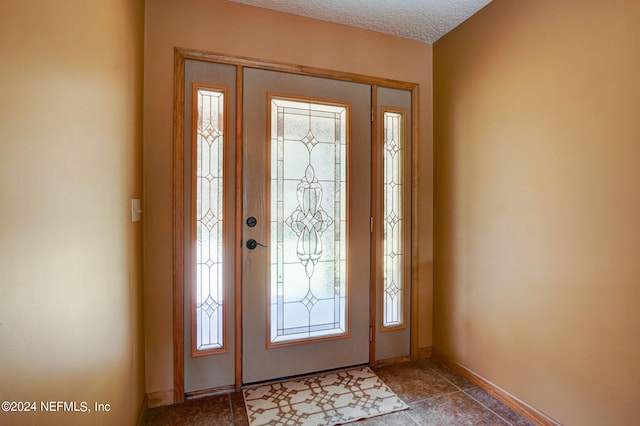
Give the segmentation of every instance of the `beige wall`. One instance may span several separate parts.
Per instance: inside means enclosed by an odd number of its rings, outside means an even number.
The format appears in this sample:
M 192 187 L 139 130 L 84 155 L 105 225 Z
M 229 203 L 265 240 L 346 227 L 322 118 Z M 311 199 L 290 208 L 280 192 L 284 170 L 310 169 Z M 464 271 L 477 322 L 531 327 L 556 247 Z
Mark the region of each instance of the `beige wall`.
M 141 195 L 143 3 L 129 0 L 92 0 L 38 1 L 4 0 L 0 4 L 0 94 L 0 318 L 0 401 L 37 401 L 55 401 L 98 402 L 112 405 L 109 413 L 0 413 L 1 424 L 105 424 L 135 424 L 144 396 L 144 368 L 142 328 L 142 225 L 130 223 L 129 198 Z
M 421 163 L 424 169 L 420 177 L 422 217 L 420 260 L 420 291 L 421 295 L 420 346 L 431 346 L 431 268 L 432 262 L 431 201 L 432 197 L 431 150 L 431 45 L 359 30 L 219 0 L 153 0 L 146 3 L 144 147 L 145 237 L 145 296 L 147 392 L 158 392 L 173 388 L 172 351 L 172 124 L 173 50 L 176 46 L 362 74 L 420 83 Z
M 640 224 L 640 41 L 640 3 L 635 0 L 590 1 L 552 0 L 520 1 L 497 0 L 434 45 L 435 205 L 434 346 L 565 425 L 634 425 L 640 417 Z

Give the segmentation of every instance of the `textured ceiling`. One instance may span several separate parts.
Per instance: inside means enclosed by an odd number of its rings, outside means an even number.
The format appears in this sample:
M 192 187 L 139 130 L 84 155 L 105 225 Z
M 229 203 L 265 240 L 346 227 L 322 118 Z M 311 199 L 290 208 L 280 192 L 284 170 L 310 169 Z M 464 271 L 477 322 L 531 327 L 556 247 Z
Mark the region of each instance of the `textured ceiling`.
M 492 0 L 230 0 L 235 2 L 303 16 L 416 40 L 432 43 L 454 28 L 490 2 Z

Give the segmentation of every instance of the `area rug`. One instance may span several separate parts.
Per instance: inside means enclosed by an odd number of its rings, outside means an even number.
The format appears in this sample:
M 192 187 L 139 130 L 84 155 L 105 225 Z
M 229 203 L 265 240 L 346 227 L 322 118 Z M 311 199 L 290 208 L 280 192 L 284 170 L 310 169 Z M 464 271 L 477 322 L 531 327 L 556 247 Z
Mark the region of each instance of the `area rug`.
M 336 425 L 407 409 L 409 407 L 393 393 L 367 366 L 358 368 L 256 387 L 244 389 L 243 393 L 250 426 L 271 425 Z

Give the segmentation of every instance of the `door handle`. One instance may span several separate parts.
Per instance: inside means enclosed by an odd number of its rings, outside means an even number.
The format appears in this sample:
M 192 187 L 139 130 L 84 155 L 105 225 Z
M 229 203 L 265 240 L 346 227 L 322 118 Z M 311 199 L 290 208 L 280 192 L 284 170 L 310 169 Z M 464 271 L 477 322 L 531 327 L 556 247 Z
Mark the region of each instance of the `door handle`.
M 246 247 L 251 250 L 253 250 L 259 246 L 264 247 L 266 248 L 267 246 L 258 242 L 254 239 L 249 239 L 246 243 Z

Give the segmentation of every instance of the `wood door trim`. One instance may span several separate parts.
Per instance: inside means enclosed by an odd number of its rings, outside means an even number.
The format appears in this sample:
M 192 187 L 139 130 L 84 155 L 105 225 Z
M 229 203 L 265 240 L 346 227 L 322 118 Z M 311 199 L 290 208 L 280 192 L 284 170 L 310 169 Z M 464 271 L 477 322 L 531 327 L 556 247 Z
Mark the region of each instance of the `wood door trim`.
M 370 358 L 369 363 L 372 367 L 376 362 L 376 355 L 375 338 L 376 330 L 378 274 L 379 264 L 377 261 L 379 240 L 378 236 L 376 219 L 378 218 L 378 195 L 379 185 L 377 176 L 378 172 L 378 125 L 377 96 L 378 86 L 371 84 L 371 91 L 371 170 L 370 174 L 371 190 L 371 222 L 372 231 L 370 234 L 370 331 L 369 348 Z
M 411 142 L 411 228 L 411 303 L 410 346 L 410 355 L 413 360 L 419 358 L 419 346 L 418 306 L 419 260 L 419 237 L 418 198 L 419 146 L 419 127 L 418 122 L 419 86 L 415 85 L 411 90 L 411 113 L 412 117 Z
M 235 318 L 235 387 L 236 391 L 240 391 L 242 384 L 242 302 L 242 246 L 238 243 L 242 240 L 243 232 L 242 210 L 243 202 L 243 169 L 242 165 L 243 145 L 243 121 L 242 117 L 243 105 L 243 87 L 242 80 L 244 67 L 240 66 L 236 66 L 236 115 L 235 113 L 236 124 L 235 179 L 235 217 L 236 221 L 235 226 L 235 240 L 234 291 L 235 289 L 234 298 L 235 304 L 234 308 Z
M 419 85 L 415 83 L 360 74 L 338 71 L 274 61 L 268 61 L 240 56 L 228 55 L 178 47 L 174 49 L 186 59 L 190 59 L 241 66 L 266 70 L 278 71 L 295 74 L 299 74 L 367 84 L 399 89 L 412 90 Z
M 320 77 L 384 87 L 407 90 L 412 93 L 412 140 L 411 144 L 412 164 L 411 188 L 412 193 L 411 268 L 412 273 L 411 302 L 411 326 L 410 351 L 412 359 L 418 356 L 417 288 L 418 278 L 418 221 L 417 217 L 418 205 L 417 201 L 418 165 L 418 93 L 419 85 L 415 83 L 326 69 L 210 52 L 200 50 L 176 47 L 174 51 L 173 138 L 173 226 L 173 367 L 174 387 L 173 391 L 174 403 L 185 401 L 184 385 L 184 249 L 183 235 L 184 231 L 184 151 L 182 138 L 184 133 L 184 102 L 185 60 L 190 59 L 236 66 L 236 204 L 236 218 L 235 245 L 236 249 L 235 270 L 235 334 L 235 385 L 237 390 L 241 387 L 242 341 L 242 299 L 241 279 L 242 257 L 239 245 L 242 233 L 242 70 L 246 67 Z M 375 333 L 372 333 L 371 348 L 375 348 Z
M 174 57 L 174 141 L 173 152 L 174 156 L 173 173 L 173 355 L 174 387 L 173 391 L 174 403 L 184 401 L 184 274 L 184 242 L 183 238 L 184 228 L 184 148 L 183 144 L 184 126 L 184 104 L 185 98 L 184 87 L 185 71 L 184 66 L 186 57 L 175 50 Z

